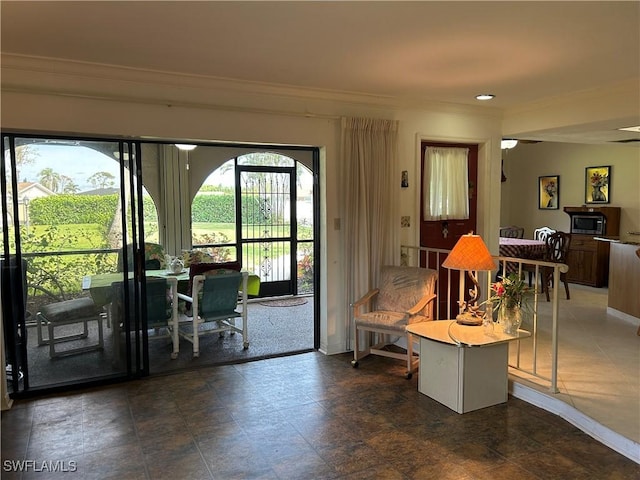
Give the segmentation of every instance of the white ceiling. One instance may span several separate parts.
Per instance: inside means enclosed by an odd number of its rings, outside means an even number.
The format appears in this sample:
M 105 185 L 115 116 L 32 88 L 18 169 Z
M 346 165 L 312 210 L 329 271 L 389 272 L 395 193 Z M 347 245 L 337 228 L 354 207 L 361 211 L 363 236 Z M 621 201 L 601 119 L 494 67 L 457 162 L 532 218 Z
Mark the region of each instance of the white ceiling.
M 395 2 L 227 2 L 205 1 L 53 2 L 1 1 L 1 53 L 59 58 L 161 71 L 183 73 L 399 99 L 477 105 L 476 93 L 493 93 L 497 97 L 486 105 L 508 110 L 582 91 L 605 89 L 636 78 L 640 90 L 640 2 L 576 2 Z M 606 141 L 640 138 L 640 134 L 614 132 L 614 127 L 628 126 L 629 117 L 578 129 L 543 133 L 539 136 L 561 142 L 564 135 L 576 139 L 586 135 Z

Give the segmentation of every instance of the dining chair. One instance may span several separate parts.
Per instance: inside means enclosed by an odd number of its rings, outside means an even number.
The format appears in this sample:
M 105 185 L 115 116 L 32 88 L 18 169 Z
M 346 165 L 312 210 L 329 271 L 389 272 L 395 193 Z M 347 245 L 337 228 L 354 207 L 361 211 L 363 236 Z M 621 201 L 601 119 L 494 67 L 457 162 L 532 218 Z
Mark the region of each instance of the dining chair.
M 500 227 L 499 236 L 507 238 L 524 238 L 524 228 L 515 226 L 509 226 L 507 227 Z
M 170 288 L 167 279 L 158 277 L 147 277 L 145 286 L 146 292 L 145 300 L 146 320 L 146 328 L 148 332 L 153 331 L 153 335 L 148 335 L 149 339 L 171 338 L 172 348 L 171 358 L 175 359 L 178 355 L 179 348 L 177 335 L 173 335 L 172 310 L 172 299 L 170 295 Z M 125 282 L 121 281 L 113 282 L 112 287 L 113 292 L 112 296 L 111 313 L 113 320 L 114 359 L 119 362 L 121 354 L 121 335 L 125 330 L 124 325 L 127 318 L 132 331 L 136 330 L 135 321 L 136 317 L 134 300 L 136 293 L 136 286 L 134 278 Z M 125 303 L 128 298 L 129 308 L 125 309 Z M 125 287 L 128 291 L 125 297 Z M 124 316 L 128 313 L 128 317 Z
M 217 333 L 222 337 L 227 330 L 231 334 L 240 333 L 243 338 L 243 348 L 247 350 L 249 346 L 247 316 L 247 285 L 248 273 L 229 269 L 216 269 L 194 276 L 192 280 L 191 295 L 178 293 L 178 298 L 192 305 L 190 317 L 186 316 L 185 320 L 181 320 L 180 336 L 193 344 L 193 358 L 199 357 L 200 351 L 200 337 L 206 335 Z M 238 327 L 235 322 L 237 318 L 242 318 L 242 326 Z M 237 310 L 240 303 L 241 309 Z
M 546 238 L 546 252 L 544 260 L 550 262 L 566 264 L 566 262 L 571 240 L 571 234 L 561 231 L 557 231 Z M 553 282 L 553 275 L 554 269 L 550 267 L 541 267 L 541 273 L 543 289 L 545 293 L 547 301 L 550 301 L 549 289 Z M 560 272 L 560 280 L 564 284 L 567 301 L 571 298 L 566 277 L 566 273 Z
M 534 230 L 533 239 L 536 240 L 542 241 L 546 241 L 547 237 L 556 232 L 557 231 L 546 226 L 544 226 Z
M 354 358 L 351 363 L 354 368 L 358 367 L 361 359 L 371 354 L 405 360 L 407 368 L 405 376 L 408 380 L 418 368 L 419 359 L 413 352 L 413 337 L 406 329 L 407 325 L 434 319 L 433 311 L 436 295 L 437 271 L 425 268 L 398 266 L 382 266 L 378 286 L 370 290 L 352 305 L 352 311 L 355 327 Z M 398 337 L 406 339 L 406 351 L 398 351 L 391 347 Z M 360 334 L 367 334 L 367 341 L 361 350 Z
M 546 226 L 544 226 L 534 230 L 533 239 L 536 240 L 541 241 L 546 243 L 547 238 L 552 234 L 557 231 Z M 528 273 L 528 279 L 529 287 L 533 286 L 532 285 L 533 277 L 535 274 L 535 266 L 531 265 L 523 265 L 522 270 Z

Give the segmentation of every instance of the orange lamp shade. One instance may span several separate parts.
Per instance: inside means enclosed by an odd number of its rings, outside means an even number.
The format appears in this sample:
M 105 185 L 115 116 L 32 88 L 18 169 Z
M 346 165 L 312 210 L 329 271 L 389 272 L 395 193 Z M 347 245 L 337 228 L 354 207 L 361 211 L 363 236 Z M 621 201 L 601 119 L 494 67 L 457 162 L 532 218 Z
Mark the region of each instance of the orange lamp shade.
M 442 264 L 443 267 L 456 270 L 479 271 L 486 271 L 495 270 L 497 267 L 482 238 L 478 235 L 474 235 L 471 233 L 461 237 Z

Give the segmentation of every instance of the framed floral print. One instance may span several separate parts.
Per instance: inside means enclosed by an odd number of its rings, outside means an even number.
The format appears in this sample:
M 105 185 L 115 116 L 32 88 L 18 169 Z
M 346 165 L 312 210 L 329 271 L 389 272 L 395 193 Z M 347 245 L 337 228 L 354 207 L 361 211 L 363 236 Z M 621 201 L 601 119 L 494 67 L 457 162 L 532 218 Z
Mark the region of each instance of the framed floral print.
M 610 202 L 610 190 L 611 168 L 610 166 L 601 166 L 597 167 L 587 167 L 585 174 L 585 204 L 605 204 Z
M 539 193 L 538 197 L 539 201 L 539 209 L 559 209 L 559 175 L 554 175 L 552 176 L 543 176 L 539 177 Z

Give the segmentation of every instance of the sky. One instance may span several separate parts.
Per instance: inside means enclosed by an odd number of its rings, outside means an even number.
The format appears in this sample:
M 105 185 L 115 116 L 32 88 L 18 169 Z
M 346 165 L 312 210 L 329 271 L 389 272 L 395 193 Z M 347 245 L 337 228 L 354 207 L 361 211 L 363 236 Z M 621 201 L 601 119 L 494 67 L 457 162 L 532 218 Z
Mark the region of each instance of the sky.
M 89 177 L 98 172 L 110 172 L 117 180 L 119 176 L 119 165 L 117 161 L 90 148 L 79 146 L 53 145 L 33 145 L 29 147 L 38 155 L 32 163 L 20 166 L 18 174 L 18 181 L 38 182 L 40 177 L 39 173 L 44 169 L 51 168 L 55 172 L 72 178 L 78 187 L 80 192 L 96 188 L 87 181 Z
M 119 163 L 114 159 L 89 147 L 68 145 L 44 144 L 33 144 L 28 147 L 36 154 L 34 161 L 19 168 L 18 181 L 39 182 L 41 171 L 49 167 L 56 173 L 72 178 L 81 193 L 96 188 L 86 180 L 97 172 L 108 172 L 115 176 L 116 182 L 119 177 Z M 205 179 L 204 184 L 212 185 L 233 186 L 235 182 L 233 169 L 220 169 Z M 312 175 L 304 175 L 297 180 L 302 182 L 301 188 L 311 190 L 312 180 Z M 118 186 L 118 182 L 114 186 Z

